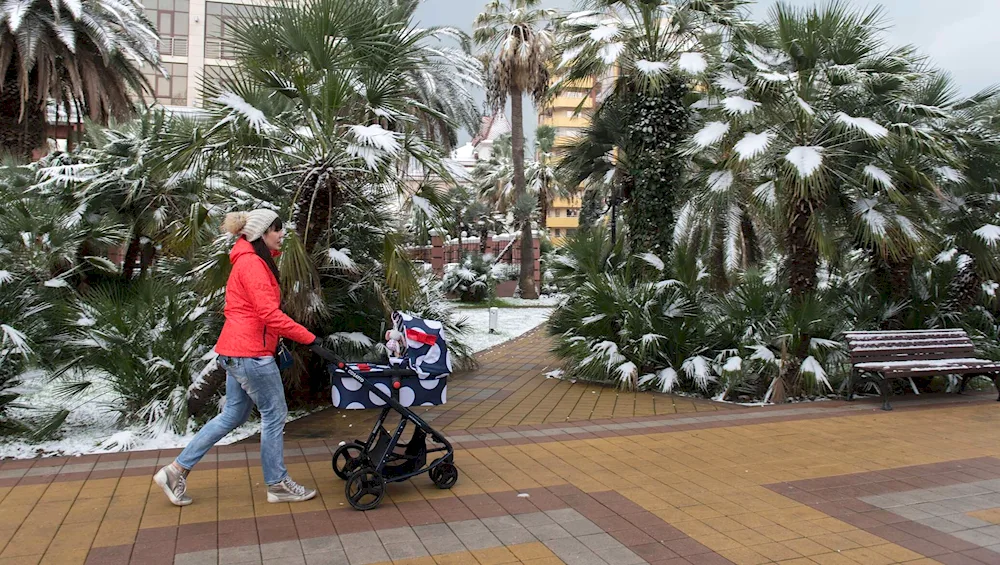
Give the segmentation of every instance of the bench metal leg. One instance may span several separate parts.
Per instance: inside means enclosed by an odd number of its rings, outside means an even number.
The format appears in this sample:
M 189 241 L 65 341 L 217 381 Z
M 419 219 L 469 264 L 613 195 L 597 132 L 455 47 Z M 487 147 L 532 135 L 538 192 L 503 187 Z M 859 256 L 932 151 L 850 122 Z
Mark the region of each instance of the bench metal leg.
M 857 385 L 856 377 L 857 371 L 852 369 L 848 378 L 846 400 L 849 401 L 853 401 L 855 389 Z
M 959 389 L 958 394 L 963 395 L 969 382 L 972 378 L 977 375 L 963 375 L 962 378 L 961 384 Z
M 892 408 L 889 401 L 889 397 L 891 393 L 891 386 L 889 380 L 883 377 L 879 380 L 879 388 L 882 401 L 882 410 L 891 412 Z

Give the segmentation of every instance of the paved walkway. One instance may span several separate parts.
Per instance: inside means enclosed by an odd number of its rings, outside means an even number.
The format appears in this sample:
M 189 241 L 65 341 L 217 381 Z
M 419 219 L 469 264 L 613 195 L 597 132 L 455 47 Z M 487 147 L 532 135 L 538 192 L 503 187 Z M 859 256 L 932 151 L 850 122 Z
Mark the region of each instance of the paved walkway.
M 0 563 L 186 564 L 194 565 L 222 563 L 471 565 L 504 563 L 589 565 L 808 564 L 1000 564 L 1000 430 L 997 404 L 991 396 L 897 398 L 894 413 L 879 412 L 876 402 L 828 402 L 761 409 L 719 409 L 719 405 L 657 395 L 614 395 L 613 391 L 543 379 L 552 362 L 537 334 L 486 355 L 480 371 L 454 380 L 453 402 L 429 413 L 457 444 L 456 461 L 463 475 L 452 490 L 439 490 L 425 477 L 391 486 L 381 508 L 363 514 L 345 505 L 343 485 L 330 471 L 330 453 L 339 441 L 364 434 L 345 423 L 363 414 L 322 413 L 294 428 L 300 438 L 327 430 L 325 438 L 288 440 L 285 454 L 292 476 L 321 490 L 317 499 L 301 504 L 267 504 L 255 444 L 241 444 L 214 449 L 190 477 L 189 490 L 195 504 L 182 508 L 171 506 L 149 479 L 157 466 L 170 461 L 177 450 L 1 462 L 0 476 Z

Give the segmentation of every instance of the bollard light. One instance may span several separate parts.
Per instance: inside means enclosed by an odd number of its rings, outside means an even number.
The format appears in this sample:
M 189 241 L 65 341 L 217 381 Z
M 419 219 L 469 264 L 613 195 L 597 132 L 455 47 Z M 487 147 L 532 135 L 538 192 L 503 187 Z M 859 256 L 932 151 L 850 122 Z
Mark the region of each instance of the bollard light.
M 497 333 L 498 323 L 498 307 L 491 307 L 489 311 L 489 333 L 492 334 Z

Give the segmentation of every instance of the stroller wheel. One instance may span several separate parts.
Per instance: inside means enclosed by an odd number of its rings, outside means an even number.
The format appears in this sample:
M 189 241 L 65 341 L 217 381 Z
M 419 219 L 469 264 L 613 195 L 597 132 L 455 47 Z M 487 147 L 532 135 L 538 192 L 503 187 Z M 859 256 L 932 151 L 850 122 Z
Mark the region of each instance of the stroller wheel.
M 349 442 L 337 448 L 332 457 L 332 466 L 335 473 L 341 480 L 347 480 L 354 471 L 360 466 L 363 450 L 363 446 L 355 442 Z
M 366 466 L 358 469 L 348 478 L 345 487 L 345 496 L 353 508 L 364 511 L 373 509 L 379 505 L 385 494 L 385 480 L 375 469 Z
M 432 469 L 429 473 L 431 479 L 438 488 L 443 489 L 450 489 L 456 484 L 459 474 L 457 467 L 451 463 L 444 463 Z

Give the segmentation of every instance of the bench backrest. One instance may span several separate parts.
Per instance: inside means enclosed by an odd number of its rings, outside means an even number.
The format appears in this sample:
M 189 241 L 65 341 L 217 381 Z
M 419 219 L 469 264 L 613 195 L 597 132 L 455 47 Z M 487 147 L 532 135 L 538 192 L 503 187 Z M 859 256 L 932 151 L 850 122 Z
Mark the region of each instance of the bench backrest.
M 894 361 L 913 361 L 967 358 L 975 356 L 975 346 L 966 332 L 960 329 L 940 330 L 887 331 L 867 332 L 848 332 L 846 336 L 849 348 L 851 363 Z

